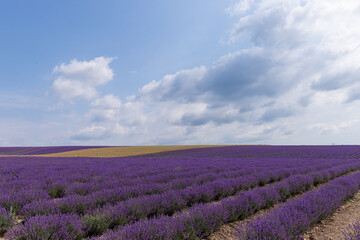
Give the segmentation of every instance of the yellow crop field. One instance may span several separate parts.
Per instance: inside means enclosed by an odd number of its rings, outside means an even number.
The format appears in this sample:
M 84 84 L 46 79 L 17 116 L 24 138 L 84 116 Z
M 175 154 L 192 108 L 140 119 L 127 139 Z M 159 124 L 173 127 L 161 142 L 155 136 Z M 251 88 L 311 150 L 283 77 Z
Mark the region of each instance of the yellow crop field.
M 179 150 L 192 149 L 197 148 L 220 147 L 227 145 L 167 145 L 165 146 L 133 146 L 113 147 L 109 147 L 86 149 L 78 150 L 55 153 L 36 155 L 37 154 L 31 155 L 0 155 L 0 157 L 31 157 L 35 156 L 40 157 L 120 157 L 141 155 L 148 154 L 163 152 Z

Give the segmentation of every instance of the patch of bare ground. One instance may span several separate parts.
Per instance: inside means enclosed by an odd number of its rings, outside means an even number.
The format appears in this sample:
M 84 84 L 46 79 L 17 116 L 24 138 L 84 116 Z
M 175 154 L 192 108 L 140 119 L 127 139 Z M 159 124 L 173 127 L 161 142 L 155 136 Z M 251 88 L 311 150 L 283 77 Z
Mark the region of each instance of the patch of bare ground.
M 303 239 L 306 240 L 338 240 L 342 239 L 342 232 L 346 229 L 348 225 L 354 222 L 360 218 L 360 191 L 355 196 L 343 205 L 334 213 L 330 216 L 323 220 L 312 228 L 308 233 L 304 234 Z

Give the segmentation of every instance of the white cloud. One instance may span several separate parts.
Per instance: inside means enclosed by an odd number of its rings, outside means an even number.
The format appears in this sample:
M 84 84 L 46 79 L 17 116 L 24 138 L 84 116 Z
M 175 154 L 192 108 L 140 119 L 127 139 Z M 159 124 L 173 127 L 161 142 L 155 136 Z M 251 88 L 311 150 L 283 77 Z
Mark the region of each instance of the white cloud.
M 94 122 L 111 121 L 118 121 L 119 119 L 120 111 L 122 107 L 122 104 L 120 99 L 115 96 L 111 94 L 112 95 L 107 95 L 102 98 L 95 99 L 91 104 L 92 109 L 88 115 L 88 117 Z
M 53 84 L 52 89 L 54 93 L 63 99 L 67 99 L 68 100 L 76 98 L 80 98 L 91 99 L 95 98 L 97 95 L 96 87 L 100 85 L 105 84 L 113 79 L 113 72 L 109 65 L 114 58 L 99 57 L 89 61 L 83 61 L 73 60 L 68 64 L 63 63 L 60 65 L 55 67 L 53 71 L 54 73 L 59 75 L 55 80 Z
M 235 15 L 242 14 L 249 10 L 250 9 L 252 4 L 253 4 L 254 0 L 243 0 L 241 1 L 236 3 L 230 7 L 224 10 L 231 15 Z

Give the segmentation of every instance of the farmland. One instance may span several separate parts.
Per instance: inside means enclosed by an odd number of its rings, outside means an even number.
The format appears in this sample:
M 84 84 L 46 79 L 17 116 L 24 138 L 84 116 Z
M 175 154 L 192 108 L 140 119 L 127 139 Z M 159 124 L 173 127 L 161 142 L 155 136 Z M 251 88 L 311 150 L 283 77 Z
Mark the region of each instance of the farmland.
M 134 148 L 131 154 L 131 147 L 65 147 L 31 148 L 0 148 L 0 229 L 3 239 L 171 239 L 202 239 L 207 238 L 227 224 L 249 219 L 236 227 L 235 239 L 298 239 L 322 220 L 329 216 L 359 191 L 360 185 L 360 147 L 356 146 L 181 146 L 183 147 Z M 353 235 L 359 223 L 354 222 L 353 228 L 348 230 L 348 236 Z M 255 215 L 267 209 L 267 213 Z M 120 151 L 127 153 L 123 158 Z

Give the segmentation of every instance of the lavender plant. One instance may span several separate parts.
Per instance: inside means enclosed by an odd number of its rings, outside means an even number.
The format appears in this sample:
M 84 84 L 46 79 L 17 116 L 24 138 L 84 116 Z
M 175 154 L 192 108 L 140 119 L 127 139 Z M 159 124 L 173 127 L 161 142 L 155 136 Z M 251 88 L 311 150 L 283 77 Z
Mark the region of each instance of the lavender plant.
M 78 240 L 82 239 L 84 234 L 82 228 L 82 224 L 78 216 L 74 215 L 50 215 L 48 216 L 36 216 L 29 219 L 22 225 L 17 225 L 9 230 L 6 236 L 7 239 L 12 240 L 36 240 L 40 239 L 57 240 Z

